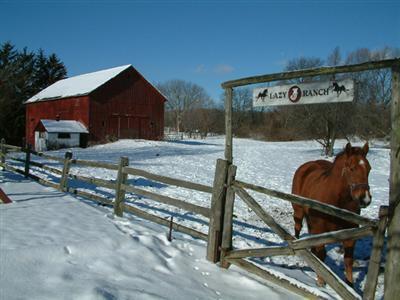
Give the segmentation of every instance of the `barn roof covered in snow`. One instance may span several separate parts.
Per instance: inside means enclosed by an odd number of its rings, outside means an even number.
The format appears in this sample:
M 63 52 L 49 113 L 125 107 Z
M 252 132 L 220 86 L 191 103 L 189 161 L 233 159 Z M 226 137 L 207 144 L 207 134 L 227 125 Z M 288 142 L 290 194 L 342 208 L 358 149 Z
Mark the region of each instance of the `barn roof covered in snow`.
M 29 103 L 47 100 L 54 100 L 67 97 L 87 95 L 119 74 L 130 67 L 132 65 L 126 65 L 117 67 L 72 77 L 58 81 L 48 87 L 32 97 L 24 103 Z
M 80 122 L 72 120 L 62 120 L 58 121 L 54 120 L 42 119 L 41 122 L 47 132 L 52 133 L 88 133 L 88 131 L 84 125 Z

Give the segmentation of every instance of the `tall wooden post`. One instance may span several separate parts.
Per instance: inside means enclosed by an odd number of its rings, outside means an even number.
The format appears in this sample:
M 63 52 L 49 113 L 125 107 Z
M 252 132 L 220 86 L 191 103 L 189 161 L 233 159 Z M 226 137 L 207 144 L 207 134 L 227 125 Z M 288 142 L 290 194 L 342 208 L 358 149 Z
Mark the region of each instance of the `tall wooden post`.
M 237 167 L 234 165 L 230 165 L 228 170 L 227 183 L 227 187 L 225 207 L 223 223 L 223 230 L 221 246 L 221 267 L 225 268 L 229 268 L 230 264 L 224 258 L 226 252 L 232 250 L 233 221 L 234 202 L 235 198 L 235 192 L 232 185 L 235 179 Z
M 225 136 L 226 134 L 225 141 L 225 160 L 227 160 L 229 164 L 232 164 L 233 160 L 233 140 L 232 125 L 233 95 L 233 89 L 229 87 L 225 89 Z
M 72 152 L 67 151 L 65 154 L 64 164 L 61 178 L 59 188 L 62 191 L 66 191 L 67 189 L 68 182 L 68 178 L 70 167 L 72 156 L 73 155 Z
M 371 254 L 369 263 L 367 276 L 366 283 L 364 289 L 363 300 L 375 300 L 375 295 L 379 272 L 382 253 L 383 244 L 384 244 L 385 233 L 387 226 L 388 206 L 381 206 L 379 212 L 379 221 L 378 226 L 375 231 L 373 237 L 373 242 Z
M 118 217 L 122 217 L 123 215 L 123 208 L 125 197 L 125 191 L 126 190 L 122 189 L 122 184 L 125 184 L 127 180 L 128 174 L 123 171 L 123 168 L 129 165 L 129 158 L 127 157 L 121 157 L 120 160 L 118 171 L 116 186 L 115 200 L 114 203 L 114 214 L 118 216 Z
M 400 237 L 400 64 L 398 63 L 392 67 L 392 92 L 391 115 L 391 153 L 390 176 L 389 207 L 388 233 L 387 254 L 387 261 L 385 271 L 385 276 L 384 299 L 397 299 L 400 294 Z
M 228 163 L 226 160 L 218 159 L 217 161 L 214 180 L 213 187 L 211 202 L 211 211 L 209 224 L 209 228 L 207 248 L 207 260 L 208 260 L 214 263 L 218 262 L 220 257 L 220 250 L 222 235 L 224 210 L 225 202 L 225 186 L 227 175 L 228 167 Z

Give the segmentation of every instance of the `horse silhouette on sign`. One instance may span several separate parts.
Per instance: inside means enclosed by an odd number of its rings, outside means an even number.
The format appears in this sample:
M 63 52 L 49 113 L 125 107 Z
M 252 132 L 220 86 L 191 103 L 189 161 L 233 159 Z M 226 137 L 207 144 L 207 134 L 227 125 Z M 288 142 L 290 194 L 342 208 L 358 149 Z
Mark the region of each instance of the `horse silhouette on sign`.
M 348 93 L 346 92 L 350 91 L 343 85 L 340 85 L 336 82 L 334 81 L 332 84 L 331 88 L 333 88 L 333 91 L 337 92 L 337 97 L 339 97 L 342 92 Z
M 261 93 L 260 91 L 256 98 L 257 100 L 261 99 L 262 101 L 266 98 L 268 93 L 268 89 L 264 89 Z

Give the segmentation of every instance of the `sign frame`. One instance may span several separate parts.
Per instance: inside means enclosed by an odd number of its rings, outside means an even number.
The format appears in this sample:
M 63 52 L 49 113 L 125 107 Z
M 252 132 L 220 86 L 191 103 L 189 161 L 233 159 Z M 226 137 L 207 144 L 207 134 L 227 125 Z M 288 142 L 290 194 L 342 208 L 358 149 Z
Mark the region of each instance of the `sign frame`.
M 307 83 L 298 83 L 274 86 L 270 87 L 258 87 L 253 90 L 253 107 L 278 106 L 303 105 L 326 103 L 352 102 L 354 99 L 354 79 L 344 79 L 346 80 L 334 81 L 313 82 Z

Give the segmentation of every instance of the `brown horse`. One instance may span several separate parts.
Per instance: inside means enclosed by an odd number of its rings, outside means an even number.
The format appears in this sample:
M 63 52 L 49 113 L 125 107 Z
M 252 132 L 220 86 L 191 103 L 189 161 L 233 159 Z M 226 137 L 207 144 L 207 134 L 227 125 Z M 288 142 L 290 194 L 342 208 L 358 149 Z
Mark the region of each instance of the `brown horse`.
M 366 156 L 369 149 L 368 142 L 362 147 L 352 147 L 349 142 L 343 151 L 337 155 L 333 163 L 324 160 L 320 160 L 308 162 L 299 167 L 294 175 L 292 189 L 292 193 L 301 196 L 309 198 L 344 209 L 359 214 L 361 208 L 367 207 L 371 201 L 371 195 L 369 190 L 368 177 L 371 168 Z M 295 235 L 298 239 L 302 226 L 303 217 L 305 216 L 310 234 L 316 234 L 348 228 L 353 228 L 359 226 L 357 225 L 293 203 L 295 227 Z M 352 270 L 353 260 L 353 252 L 355 244 L 355 240 L 347 240 L 343 242 L 344 250 L 344 259 L 346 282 L 352 286 L 353 282 Z M 326 255 L 325 245 L 321 245 L 311 249 L 323 262 Z M 324 285 L 324 281 L 318 277 L 318 285 Z

